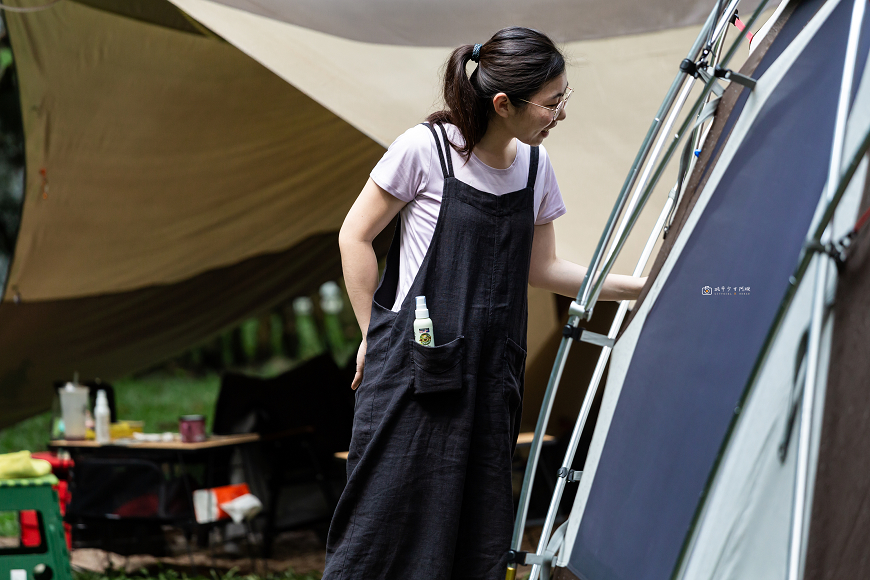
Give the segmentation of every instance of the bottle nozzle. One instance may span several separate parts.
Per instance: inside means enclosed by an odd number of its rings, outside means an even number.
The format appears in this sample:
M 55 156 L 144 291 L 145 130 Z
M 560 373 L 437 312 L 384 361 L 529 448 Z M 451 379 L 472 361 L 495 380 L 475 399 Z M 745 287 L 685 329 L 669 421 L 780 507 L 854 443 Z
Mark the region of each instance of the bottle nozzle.
M 426 302 L 426 296 L 416 296 L 416 307 L 415 314 L 416 318 L 420 319 L 429 318 L 429 313 Z

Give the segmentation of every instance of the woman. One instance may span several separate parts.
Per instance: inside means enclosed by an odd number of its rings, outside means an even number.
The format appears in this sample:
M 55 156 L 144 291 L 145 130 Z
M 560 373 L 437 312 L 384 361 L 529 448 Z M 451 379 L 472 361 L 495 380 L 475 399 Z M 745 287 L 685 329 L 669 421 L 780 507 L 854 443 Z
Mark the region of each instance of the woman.
M 379 162 L 343 224 L 339 238 L 347 290 L 363 335 L 353 385 L 356 401 L 352 441 L 348 459 L 348 481 L 335 512 L 329 534 L 324 580 L 503 578 L 512 530 L 511 460 L 519 427 L 525 359 L 528 285 L 575 297 L 587 269 L 556 257 L 553 221 L 566 211 L 542 141 L 566 117 L 565 105 L 570 95 L 563 56 L 548 36 L 529 29 L 508 27 L 481 45 L 466 45 L 453 51 L 445 71 L 444 97 L 447 107 L 399 137 Z M 613 275 L 607 277 L 600 297 L 605 300 L 636 299 L 645 279 Z M 377 289 L 377 263 L 371 240 L 401 211 L 383 278 Z M 416 296 L 425 296 L 434 331 L 434 349 L 413 342 Z M 465 71 L 469 60 L 479 63 L 469 78 Z

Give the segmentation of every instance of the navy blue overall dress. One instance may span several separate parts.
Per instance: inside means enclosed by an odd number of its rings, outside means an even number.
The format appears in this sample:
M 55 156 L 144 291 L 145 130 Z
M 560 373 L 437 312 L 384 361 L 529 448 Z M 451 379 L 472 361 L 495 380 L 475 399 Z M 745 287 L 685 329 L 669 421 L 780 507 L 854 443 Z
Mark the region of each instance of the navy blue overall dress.
M 348 480 L 333 517 L 327 543 L 327 561 L 323 580 L 446 580 L 451 579 L 500 580 L 504 577 L 513 524 L 511 464 L 519 428 L 526 352 L 527 288 L 534 227 L 534 187 L 538 163 L 538 147 L 531 148 L 528 183 L 524 189 L 500 195 L 480 191 L 454 178 L 451 148 L 443 127 L 439 125 L 441 138 L 431 125 L 445 181 L 439 216 L 428 251 L 399 312 L 392 312 L 398 281 L 400 220 L 388 254 L 386 271 L 373 299 L 363 380 L 356 392 L 353 432 L 347 467 Z M 416 296 L 425 295 L 437 346 L 425 348 L 412 340 Z

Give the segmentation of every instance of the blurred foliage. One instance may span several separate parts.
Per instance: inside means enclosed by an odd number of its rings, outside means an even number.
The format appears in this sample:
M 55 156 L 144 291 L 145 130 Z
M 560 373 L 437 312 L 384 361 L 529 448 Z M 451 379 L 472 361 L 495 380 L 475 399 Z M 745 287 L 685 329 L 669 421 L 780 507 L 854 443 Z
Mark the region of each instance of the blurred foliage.
M 51 413 L 47 412 L 20 422 L 15 425 L 0 431 L 0 453 L 7 453 L 25 450 L 33 452 L 46 450 L 49 439 L 51 420 Z

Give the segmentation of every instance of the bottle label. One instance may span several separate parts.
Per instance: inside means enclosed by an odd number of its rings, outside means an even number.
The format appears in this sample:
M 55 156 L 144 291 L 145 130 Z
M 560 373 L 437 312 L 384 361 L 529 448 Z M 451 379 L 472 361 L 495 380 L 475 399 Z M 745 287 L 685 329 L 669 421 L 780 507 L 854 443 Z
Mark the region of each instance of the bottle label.
M 424 346 L 430 346 L 432 341 L 432 337 L 431 332 L 429 328 L 418 328 L 418 343 Z

